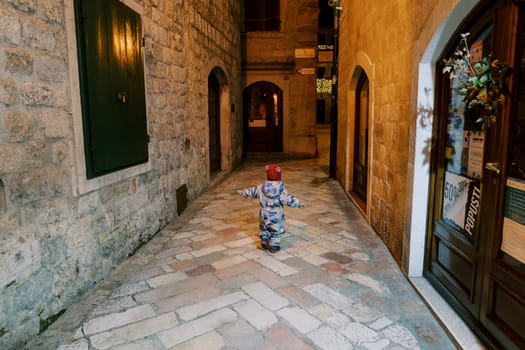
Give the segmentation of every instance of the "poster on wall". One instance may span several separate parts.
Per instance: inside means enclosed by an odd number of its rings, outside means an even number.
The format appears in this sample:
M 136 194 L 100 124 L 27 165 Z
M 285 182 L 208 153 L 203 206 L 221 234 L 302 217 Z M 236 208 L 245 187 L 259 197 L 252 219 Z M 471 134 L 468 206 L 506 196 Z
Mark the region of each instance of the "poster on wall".
M 505 202 L 503 228 L 501 250 L 522 263 L 525 263 L 525 182 L 512 179 L 508 179 L 505 194 Z
M 483 168 L 483 156 L 485 135 L 483 131 L 469 131 L 468 142 L 468 152 L 467 171 L 467 175 L 476 179 L 480 179 L 482 174 Z
M 452 173 L 447 170 L 445 177 L 444 197 L 443 206 L 443 218 L 450 220 L 472 237 L 477 230 L 478 216 L 481 195 L 480 182 L 463 176 Z

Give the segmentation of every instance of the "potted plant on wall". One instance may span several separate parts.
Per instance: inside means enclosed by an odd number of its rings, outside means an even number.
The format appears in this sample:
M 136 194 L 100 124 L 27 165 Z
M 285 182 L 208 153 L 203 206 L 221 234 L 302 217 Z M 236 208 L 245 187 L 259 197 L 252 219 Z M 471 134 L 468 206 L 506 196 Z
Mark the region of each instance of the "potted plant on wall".
M 482 123 L 482 128 L 484 129 L 496 123 L 497 114 L 500 106 L 504 103 L 506 95 L 508 95 L 508 88 L 506 84 L 506 78 L 510 75 L 510 70 L 507 64 L 501 62 L 496 58 L 491 55 L 484 56 L 477 60 L 472 54 L 468 44 L 468 37 L 471 33 L 463 33 L 459 44 L 451 58 L 443 60 L 445 66 L 442 72 L 449 75 L 450 79 L 458 79 L 457 92 L 463 97 L 463 101 L 467 110 L 477 117 L 475 122 Z

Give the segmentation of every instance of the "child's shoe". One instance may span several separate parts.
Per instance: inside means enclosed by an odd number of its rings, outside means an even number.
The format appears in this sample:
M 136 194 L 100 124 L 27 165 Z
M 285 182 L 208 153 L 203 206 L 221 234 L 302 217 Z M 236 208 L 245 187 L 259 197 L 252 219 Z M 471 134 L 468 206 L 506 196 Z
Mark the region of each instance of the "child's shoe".
M 261 242 L 261 246 L 263 250 L 268 250 L 270 248 L 268 240 L 262 240 Z
M 269 248 L 269 252 L 273 254 L 278 252 L 281 249 L 280 246 L 270 246 Z

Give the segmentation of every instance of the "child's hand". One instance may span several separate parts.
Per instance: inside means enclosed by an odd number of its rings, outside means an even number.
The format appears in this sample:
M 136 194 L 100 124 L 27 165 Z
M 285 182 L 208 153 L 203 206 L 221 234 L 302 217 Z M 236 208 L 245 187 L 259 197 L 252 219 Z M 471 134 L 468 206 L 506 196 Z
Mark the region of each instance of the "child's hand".
M 242 195 L 242 190 L 236 190 L 236 192 L 240 195 Z

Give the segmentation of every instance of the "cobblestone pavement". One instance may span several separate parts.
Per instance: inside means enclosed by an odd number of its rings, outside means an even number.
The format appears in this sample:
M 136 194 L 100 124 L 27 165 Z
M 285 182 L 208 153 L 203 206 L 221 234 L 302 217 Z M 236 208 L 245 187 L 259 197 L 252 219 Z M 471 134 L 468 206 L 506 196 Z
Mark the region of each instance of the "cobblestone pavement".
M 284 160 L 280 163 L 287 190 L 306 204 L 306 208 L 285 208 L 287 233 L 283 238 L 281 251 L 273 255 L 261 249 L 258 237 L 258 201 L 241 198 L 235 190 L 263 182 L 265 176 L 263 163 L 255 161 L 246 162 L 193 202 L 182 215 L 115 270 L 113 274 L 82 300 L 70 308 L 43 334 L 28 345 L 28 349 L 113 349 L 117 350 L 178 349 L 391 349 L 456 349 L 424 303 L 401 272 L 382 242 L 359 213 L 336 181 L 328 178 L 326 166 L 320 166 L 317 159 L 304 160 Z

